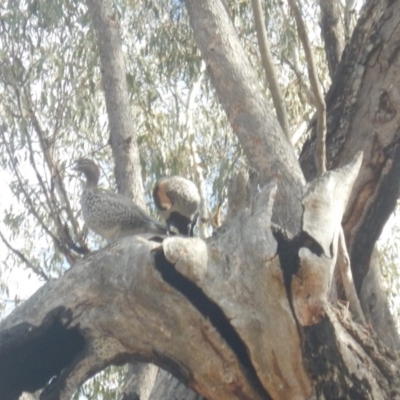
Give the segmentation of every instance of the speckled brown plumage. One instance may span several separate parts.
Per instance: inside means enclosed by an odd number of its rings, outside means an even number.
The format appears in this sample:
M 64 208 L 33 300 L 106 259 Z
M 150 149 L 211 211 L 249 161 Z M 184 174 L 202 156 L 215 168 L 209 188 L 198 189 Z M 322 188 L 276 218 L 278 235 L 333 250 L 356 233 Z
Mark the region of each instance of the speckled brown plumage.
M 191 181 L 180 176 L 172 176 L 160 179 L 156 184 L 153 191 L 153 195 L 154 201 L 161 215 L 166 221 L 169 231 L 171 226 L 175 226 L 182 235 L 193 236 L 193 229 L 197 219 L 200 200 L 199 192 L 195 184 Z
M 81 197 L 82 216 L 85 222 L 90 229 L 110 242 L 122 237 L 145 233 L 166 234 L 167 230 L 165 226 L 147 214 L 128 198 L 124 196 L 105 190 L 98 188 L 98 182 L 100 175 L 99 167 L 91 160 L 83 158 L 77 161 L 75 169 L 85 175 L 86 179 L 86 183 L 83 189 Z

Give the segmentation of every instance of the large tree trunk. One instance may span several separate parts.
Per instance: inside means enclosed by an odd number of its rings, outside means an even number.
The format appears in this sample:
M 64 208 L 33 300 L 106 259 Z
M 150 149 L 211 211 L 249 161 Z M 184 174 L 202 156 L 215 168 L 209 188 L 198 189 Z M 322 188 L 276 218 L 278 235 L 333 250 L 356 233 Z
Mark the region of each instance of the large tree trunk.
M 373 0 L 368 3 L 340 66 L 328 98 L 328 166 L 335 169 L 314 180 L 312 137 L 302 156 L 302 167 L 309 182 L 307 186 L 293 151 L 268 107 L 229 18 L 219 0 L 186 0 L 195 36 L 220 100 L 253 168 L 257 170 L 261 191 L 250 190 L 243 204 L 215 235 L 206 241 L 195 238 L 169 237 L 160 243 L 150 236 L 124 238 L 91 255 L 56 281 L 49 282 L 0 324 L 0 399 L 16 399 L 23 390 L 33 391 L 45 386 L 52 377 L 57 377 L 42 394 L 42 399 L 68 399 L 85 380 L 108 365 L 136 360 L 152 362 L 164 368 L 207 399 L 400 399 L 399 364 L 372 332 L 353 322 L 347 309 L 328 301 L 334 275 L 342 217 L 349 246 L 357 290 L 368 306 L 372 293 L 382 293 L 373 273 L 367 274 L 374 244 L 385 219 L 393 209 L 399 186 L 398 109 L 397 32 L 400 16 L 400 1 Z M 398 350 L 398 337 L 392 332 L 386 342 Z M 378 333 L 382 323 L 371 313 L 367 315 Z M 158 391 L 154 398 L 166 398 Z
M 363 163 L 343 220 L 343 224 L 349 249 L 353 274 L 357 292 L 360 293 L 368 273 L 374 246 L 388 218 L 392 213 L 399 195 L 400 185 L 400 148 L 399 144 L 400 116 L 396 113 L 400 106 L 400 69 L 398 60 L 399 44 L 400 1 L 390 2 L 378 0 L 370 0 L 364 7 L 351 41 L 345 51 L 335 79 L 327 96 L 327 156 L 329 168 L 345 165 L 359 150 L 364 153 Z M 387 331 L 387 344 L 399 346 L 399 341 L 395 326 L 389 313 L 385 294 L 378 280 L 368 279 L 369 301 L 365 296 L 361 297 L 363 309 L 370 309 L 372 303 L 376 310 L 369 320 L 377 331 Z M 304 147 L 300 160 L 306 179 L 312 179 L 316 173 L 313 157 L 315 142 L 314 134 Z M 375 299 L 381 299 L 377 304 Z

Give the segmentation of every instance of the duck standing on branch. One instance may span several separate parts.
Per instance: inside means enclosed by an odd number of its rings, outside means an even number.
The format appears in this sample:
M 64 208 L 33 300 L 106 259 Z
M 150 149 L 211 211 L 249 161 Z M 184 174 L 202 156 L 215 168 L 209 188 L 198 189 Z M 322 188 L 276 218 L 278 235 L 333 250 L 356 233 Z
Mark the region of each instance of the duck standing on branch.
M 198 211 L 200 203 L 200 195 L 197 186 L 191 181 L 180 176 L 173 176 L 160 179 L 156 184 L 153 191 L 153 198 L 160 214 L 166 220 L 168 231 L 171 232 L 171 227 L 173 226 L 178 229 L 179 233 L 186 236 L 193 236 L 193 229 L 196 223 L 198 215 Z
M 76 163 L 74 169 L 84 174 L 86 178 L 86 182 L 81 197 L 81 201 L 82 215 L 85 222 L 90 229 L 110 242 L 122 237 L 146 233 L 163 234 L 167 234 L 167 230 L 165 226 L 150 216 L 128 198 L 122 195 L 98 188 L 98 183 L 100 175 L 99 167 L 91 159 L 81 158 Z

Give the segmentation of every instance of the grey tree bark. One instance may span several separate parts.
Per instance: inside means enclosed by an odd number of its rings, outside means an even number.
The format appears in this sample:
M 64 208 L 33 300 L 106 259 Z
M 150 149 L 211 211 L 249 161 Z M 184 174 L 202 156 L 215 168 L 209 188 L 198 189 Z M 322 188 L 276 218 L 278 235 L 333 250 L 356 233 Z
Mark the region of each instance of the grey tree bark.
M 112 10 L 111 1 L 107 0 L 88 0 L 87 5 L 91 16 L 93 28 L 96 35 L 100 59 L 103 86 L 105 94 L 107 112 L 109 120 L 110 142 L 115 163 L 115 173 L 118 192 L 131 198 L 141 207 L 145 209 L 146 205 L 144 196 L 139 155 L 138 147 L 136 141 L 135 125 L 133 119 L 129 102 L 126 75 L 125 63 L 122 51 L 119 34 L 119 25 L 116 15 Z
M 193 1 L 187 0 L 186 3 L 195 38 L 206 64 L 207 70 L 216 90 L 219 100 L 226 112 L 232 127 L 240 142 L 252 168 L 259 173 L 259 180 L 262 185 L 274 178 L 278 182 L 278 188 L 277 197 L 279 202 L 285 202 L 287 209 L 274 213 L 274 220 L 286 228 L 293 234 L 299 233 L 301 209 L 300 202 L 304 180 L 293 149 L 288 139 L 284 136 L 280 126 L 268 104 L 252 67 L 240 43 L 238 36 L 230 19 L 221 1 Z
M 344 48 L 344 31 L 343 22 L 341 18 L 341 3 L 337 0 L 320 0 L 319 3 L 321 11 L 321 23 L 320 23 L 322 35 L 324 39 L 325 52 L 327 59 L 329 71 L 332 80 L 334 79 Z
M 348 163 L 358 151 L 362 151 L 364 155 L 360 176 L 357 180 L 343 221 L 356 289 L 359 294 L 368 273 L 374 246 L 388 218 L 393 211 L 400 192 L 400 180 L 399 169 L 400 155 L 399 140 L 400 116 L 396 114 L 400 106 L 398 99 L 399 76 L 398 54 L 399 46 L 395 38 L 399 35 L 400 7 L 398 0 L 388 5 L 385 1 L 371 0 L 364 7 L 350 42 L 345 50 L 335 79 L 327 95 L 327 155 L 328 169 Z M 387 317 L 383 322 L 381 318 L 374 320 L 373 326 L 391 330 L 390 337 L 398 337 L 391 315 L 383 310 L 389 307 L 382 304 L 386 296 L 382 291 L 382 286 L 377 284 L 368 290 L 375 293 L 381 299 L 382 315 Z M 300 160 L 305 175 L 308 180 L 313 178 L 316 173 L 313 157 L 315 138 L 314 133 L 303 149 Z M 362 304 L 364 310 L 369 304 Z

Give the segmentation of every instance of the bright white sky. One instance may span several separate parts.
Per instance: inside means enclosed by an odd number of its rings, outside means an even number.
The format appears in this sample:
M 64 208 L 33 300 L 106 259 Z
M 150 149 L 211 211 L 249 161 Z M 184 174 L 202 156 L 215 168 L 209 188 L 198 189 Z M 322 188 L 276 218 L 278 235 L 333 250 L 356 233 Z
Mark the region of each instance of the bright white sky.
M 2 281 L 6 282 L 10 292 L 7 299 L 13 299 L 17 296 L 22 299 L 26 299 L 32 295 L 43 283 L 38 280 L 36 276 L 25 268 L 15 268 L 5 271 L 4 265 L 5 257 L 7 253 L 6 247 L 2 241 L 0 241 L 0 275 Z M 8 185 L 9 175 L 4 171 L 0 169 L 0 191 L 1 195 L 0 210 L 0 229 L 3 234 L 8 239 L 8 233 L 2 221 L 4 216 L 4 210 L 7 209 L 12 203 L 16 207 L 16 202 Z M 11 312 L 14 307 L 14 303 L 6 301 L 6 313 Z M 15 248 L 24 250 L 20 247 L 24 244 L 12 242 L 14 243 L 11 243 Z M 5 295 L 1 295 L 1 299 L 5 299 Z

